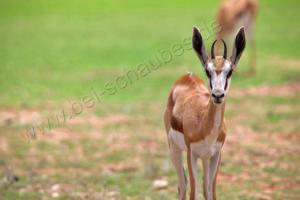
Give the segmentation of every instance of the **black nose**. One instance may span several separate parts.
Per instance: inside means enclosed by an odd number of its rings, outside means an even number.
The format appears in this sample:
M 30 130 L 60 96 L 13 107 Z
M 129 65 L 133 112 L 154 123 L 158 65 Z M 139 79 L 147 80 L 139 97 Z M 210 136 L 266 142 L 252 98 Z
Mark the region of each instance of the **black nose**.
M 212 96 L 217 99 L 223 98 L 225 95 L 224 93 L 220 94 L 216 94 L 212 93 Z

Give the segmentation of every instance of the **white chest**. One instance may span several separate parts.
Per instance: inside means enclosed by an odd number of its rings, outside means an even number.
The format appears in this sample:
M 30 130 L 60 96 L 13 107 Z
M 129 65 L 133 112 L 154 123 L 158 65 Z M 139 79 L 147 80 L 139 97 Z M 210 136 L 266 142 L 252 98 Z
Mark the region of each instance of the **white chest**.
M 208 158 L 212 157 L 215 153 L 220 151 L 222 147 L 222 143 L 218 142 L 215 141 L 215 142 L 211 144 L 206 142 L 206 140 L 204 140 L 196 143 L 192 143 L 191 146 L 191 150 L 193 154 L 197 157 L 202 158 Z
M 215 134 L 211 134 L 203 140 L 199 142 L 191 143 L 191 150 L 193 154 L 197 157 L 202 158 L 208 158 L 215 154 L 215 152 L 220 151 L 222 147 L 222 143 L 216 141 L 217 137 L 217 135 Z M 182 133 L 172 129 L 171 128 L 168 137 L 169 142 L 174 144 L 183 151 L 187 151 L 187 147 L 184 140 L 184 136 Z

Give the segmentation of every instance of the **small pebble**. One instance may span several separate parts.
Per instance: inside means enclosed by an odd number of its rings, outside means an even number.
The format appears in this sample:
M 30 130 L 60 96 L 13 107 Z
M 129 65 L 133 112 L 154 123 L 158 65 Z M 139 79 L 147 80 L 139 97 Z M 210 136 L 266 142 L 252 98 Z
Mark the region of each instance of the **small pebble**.
M 158 179 L 154 181 L 153 184 L 154 189 L 158 189 L 158 190 L 167 188 L 168 184 L 168 181 L 163 179 Z
M 52 191 L 56 192 L 60 190 L 60 185 L 58 184 L 54 184 L 53 186 L 52 184 L 51 191 Z
M 54 193 L 53 192 L 51 196 L 54 198 L 57 198 L 61 195 L 59 193 L 55 192 Z

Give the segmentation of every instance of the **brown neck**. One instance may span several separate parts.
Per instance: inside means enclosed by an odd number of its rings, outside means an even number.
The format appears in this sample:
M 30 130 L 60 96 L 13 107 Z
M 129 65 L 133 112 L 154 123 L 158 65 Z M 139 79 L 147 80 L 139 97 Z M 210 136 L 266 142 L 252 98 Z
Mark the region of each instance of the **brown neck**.
M 224 115 L 225 109 L 225 102 L 224 102 L 221 104 L 214 104 L 211 98 L 210 98 L 208 106 L 207 121 L 209 129 L 212 130 L 214 128 L 215 128 L 219 129 L 221 126 L 223 122 Z M 218 127 L 215 127 L 216 126 Z

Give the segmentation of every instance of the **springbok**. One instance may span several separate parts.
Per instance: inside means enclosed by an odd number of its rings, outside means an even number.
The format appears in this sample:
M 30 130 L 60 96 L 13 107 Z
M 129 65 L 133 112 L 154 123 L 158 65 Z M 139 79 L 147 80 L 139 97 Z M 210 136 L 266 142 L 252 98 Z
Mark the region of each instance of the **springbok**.
M 255 21 L 257 14 L 258 8 L 258 4 L 257 0 L 226 0 L 220 5 L 217 18 L 218 30 L 216 33 L 216 38 L 219 40 L 227 38 L 238 30 L 239 27 L 244 26 L 245 28 L 246 37 L 249 42 L 250 46 L 249 63 L 249 74 L 256 74 L 256 59 L 255 36 Z M 221 46 L 221 44 L 217 44 L 217 48 Z
M 227 58 L 227 48 L 225 43 L 222 39 L 224 46 L 224 51 L 223 56 L 215 56 L 214 52 L 215 40 L 211 48 L 211 57 L 209 58 L 206 53 L 202 37 L 198 29 L 194 26 L 193 31 L 193 40 L 192 38 L 193 47 L 201 62 L 208 77 L 209 89 L 205 88 L 205 83 L 199 78 L 191 73 L 188 73 L 176 81 L 169 95 L 166 109 L 164 115 L 164 121 L 167 133 L 171 159 L 178 175 L 178 196 L 180 200 L 184 200 L 186 196 L 187 181 L 182 161 L 182 151 L 187 152 L 187 160 L 190 184 L 190 199 L 193 200 L 197 199 L 197 158 L 202 159 L 204 177 L 203 184 L 204 195 L 206 200 L 211 200 L 216 199 L 216 192 L 215 190 L 217 173 L 220 161 L 221 150 L 225 140 L 226 130 L 224 119 L 225 103 L 225 98 L 228 92 L 232 73 L 235 69 L 245 47 L 246 42 L 245 37 L 244 28 L 241 28 L 236 36 L 231 58 Z

